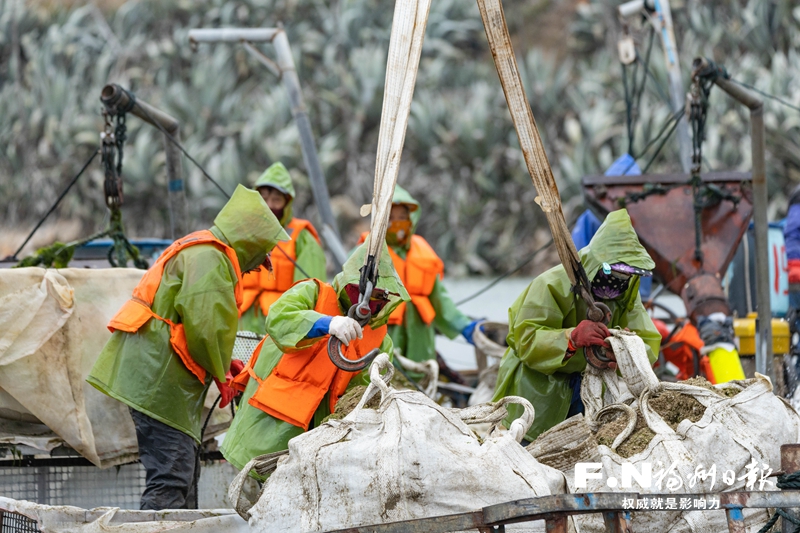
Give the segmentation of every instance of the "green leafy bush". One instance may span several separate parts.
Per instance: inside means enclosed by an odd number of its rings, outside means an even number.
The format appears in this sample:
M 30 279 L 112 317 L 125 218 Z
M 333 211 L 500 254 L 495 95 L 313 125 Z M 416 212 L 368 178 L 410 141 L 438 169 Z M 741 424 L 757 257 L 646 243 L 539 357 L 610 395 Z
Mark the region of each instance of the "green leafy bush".
M 189 28 L 285 24 L 294 53 L 324 171 L 337 206 L 357 206 L 370 201 L 387 49 L 393 4 L 384 0 L 197 0 L 134 0 L 119 4 L 40 3 L 0 0 L 0 192 L 4 205 L 0 227 L 30 228 L 98 145 L 102 121 L 99 93 L 106 82 L 117 82 L 180 120 L 185 148 L 229 191 L 238 183 L 249 183 L 271 162 L 282 160 L 298 180 L 297 212 L 315 218 L 297 133 L 282 85 L 238 45 L 200 45 L 194 52 L 187 41 Z M 548 233 L 523 161 L 487 45 L 476 3 L 460 0 L 437 0 L 432 6 L 399 180 L 422 202 L 424 213 L 420 228 L 447 261 L 450 272 L 492 273 L 512 266 L 547 239 Z M 613 12 L 616 2 L 533 0 L 506 5 L 527 92 L 571 219 L 581 210 L 580 177 L 600 172 L 627 149 L 623 92 L 615 45 L 620 29 Z M 800 104 L 800 10 L 787 0 L 719 2 L 686 1 L 674 14 L 686 84 L 692 58 L 704 54 L 724 64 L 735 78 Z M 163 144 L 160 132 L 131 117 L 124 161 L 125 224 L 133 236 L 167 237 L 169 226 Z M 769 184 L 774 217 L 785 208 L 785 195 L 800 178 L 799 113 L 767 100 L 766 111 Z M 712 92 L 705 156 L 707 169 L 749 170 L 749 122 L 746 111 L 717 89 Z M 85 235 L 106 227 L 99 163 L 79 181 L 56 214 L 62 219 L 80 220 Z M 655 44 L 651 76 L 638 113 L 634 151 L 642 149 L 671 114 L 663 96 L 667 82 L 660 46 Z M 207 227 L 225 200 L 188 160 L 184 160 L 192 228 Z M 678 171 L 677 144 L 668 143 L 650 171 Z M 643 49 L 647 29 L 634 20 L 631 31 Z M 563 31 L 541 29 L 555 9 Z M 647 164 L 652 150 L 639 160 Z

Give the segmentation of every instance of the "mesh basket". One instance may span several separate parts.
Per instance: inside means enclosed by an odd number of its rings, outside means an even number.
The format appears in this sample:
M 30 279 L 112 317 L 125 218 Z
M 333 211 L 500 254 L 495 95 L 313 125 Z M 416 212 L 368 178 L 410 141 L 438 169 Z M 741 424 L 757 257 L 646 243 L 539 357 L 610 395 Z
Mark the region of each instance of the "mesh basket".
M 100 506 L 112 506 L 124 509 L 138 509 L 145 484 L 145 470 L 139 462 L 106 469 L 100 469 L 94 466 L 73 465 L 67 466 L 34 466 L 4 467 L 0 468 L 0 494 L 11 499 L 24 500 L 50 505 L 70 505 L 89 509 Z
M 0 510 L 0 533 L 40 533 L 37 523 L 33 520 L 24 515 L 13 512 L 4 511 Z
M 237 331 L 232 357 L 240 360 L 246 365 L 249 361 L 256 347 L 263 337 L 251 331 Z

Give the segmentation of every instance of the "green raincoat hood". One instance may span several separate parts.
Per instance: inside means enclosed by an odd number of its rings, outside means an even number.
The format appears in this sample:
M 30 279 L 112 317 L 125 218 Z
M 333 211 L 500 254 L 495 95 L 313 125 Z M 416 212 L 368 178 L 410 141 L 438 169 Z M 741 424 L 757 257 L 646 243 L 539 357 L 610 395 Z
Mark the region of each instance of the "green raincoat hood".
M 379 327 L 387 322 L 390 314 L 399 306 L 402 301 L 409 301 L 410 297 L 395 270 L 387 248 L 384 242 L 380 258 L 377 287 L 389 292 L 390 301 L 379 313 L 370 320 L 370 326 Z M 332 285 L 339 297 L 340 305 L 344 304 L 345 311 L 352 305 L 344 289 L 347 284 L 358 284 L 360 280 L 360 270 L 364 263 L 369 241 L 369 236 L 366 242 L 355 249 L 343 266 L 342 272 L 336 275 Z
M 405 189 L 398 185 L 396 185 L 392 200 L 392 204 L 400 204 L 408 206 L 409 210 L 410 219 L 412 223 L 409 238 L 403 248 L 407 250 L 410 246 L 410 236 L 414 234 L 421 216 L 421 212 L 420 205 Z
M 610 212 L 588 245 L 579 251 L 579 256 L 590 281 L 593 280 L 603 263 L 613 264 L 620 263 L 647 270 L 652 270 L 655 266 L 654 262 L 641 244 L 635 231 L 632 226 L 630 216 L 625 208 Z
M 289 197 L 280 220 L 281 225 L 285 227 L 291 221 L 293 214 L 293 204 L 296 194 L 289 171 L 281 162 L 276 162 L 266 169 L 262 175 L 257 179 L 253 186 L 256 190 L 262 187 L 267 186 L 272 187 L 280 191 Z
M 253 269 L 263 263 L 267 255 L 276 245 L 280 241 L 288 241 L 289 237 L 257 191 L 248 189 L 242 185 L 238 185 L 233 195 L 214 220 L 214 226 L 212 230 L 217 229 L 224 237 L 237 254 L 242 272 Z

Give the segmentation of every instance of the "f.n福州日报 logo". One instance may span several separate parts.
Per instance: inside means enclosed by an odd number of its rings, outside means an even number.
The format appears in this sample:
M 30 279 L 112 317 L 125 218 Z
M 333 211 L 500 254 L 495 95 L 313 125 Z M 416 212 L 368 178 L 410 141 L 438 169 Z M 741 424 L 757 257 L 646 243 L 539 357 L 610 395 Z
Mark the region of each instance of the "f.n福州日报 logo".
M 769 479 L 773 471 L 770 467 L 753 459 L 740 473 L 730 470 L 718 469 L 715 464 L 708 467 L 703 465 L 681 464 L 676 461 L 667 467 L 662 463 L 625 463 L 608 465 L 614 475 L 607 475 L 603 463 L 576 463 L 574 470 L 574 486 L 578 489 L 601 490 L 603 486 L 613 489 L 625 489 L 666 491 L 673 492 L 696 488 L 705 492 L 713 492 L 716 488 L 720 490 L 739 488 L 762 491 L 771 487 L 775 483 Z

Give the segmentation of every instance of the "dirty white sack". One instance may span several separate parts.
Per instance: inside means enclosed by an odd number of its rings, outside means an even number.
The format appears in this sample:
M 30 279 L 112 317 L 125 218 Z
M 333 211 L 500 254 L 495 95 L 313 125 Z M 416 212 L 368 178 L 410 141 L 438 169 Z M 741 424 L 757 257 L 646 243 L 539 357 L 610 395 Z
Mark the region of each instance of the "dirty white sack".
M 505 339 L 508 335 L 509 327 L 507 323 L 483 321 L 476 326 L 473 335 L 476 357 L 479 361 L 483 360 L 487 366 L 481 370 L 475 391 L 469 398 L 468 405 L 475 405 L 491 401 L 494 395 L 500 362 L 506 350 Z
M 426 396 L 433 399 L 437 397 L 438 386 L 439 368 L 438 362 L 434 359 L 421 362 L 414 361 L 403 356 L 399 349 L 394 349 L 394 359 L 402 366 L 403 370 L 414 372 L 422 374 L 422 378 L 419 380 L 419 384 Z
M 760 490 L 758 484 L 746 488 L 748 465 L 754 464 L 760 469 L 769 468 L 778 471 L 780 463 L 780 445 L 800 440 L 800 416 L 790 405 L 772 393 L 771 382 L 759 374 L 755 379 L 723 385 L 742 389 L 736 396 L 726 397 L 708 389 L 681 383 L 658 382 L 649 364 L 643 342 L 636 334 L 615 330 L 610 340 L 621 372 L 588 370 L 583 382 L 582 391 L 589 425 L 598 423 L 599 407 L 621 410 L 629 419 L 629 425 L 611 446 L 597 446 L 602 479 L 590 479 L 586 487 L 575 487 L 574 469 L 566 472 L 573 492 L 631 492 L 664 494 L 677 493 L 712 493 L 727 490 Z M 716 511 L 634 512 L 631 520 L 634 530 L 680 533 L 703 533 L 727 530 L 724 511 Z M 706 408 L 702 418 L 695 423 L 685 418 L 674 431 L 650 405 L 653 396 L 663 391 L 673 391 L 694 398 Z M 642 452 L 626 459 L 613 451 L 633 429 L 636 421 L 636 411 L 640 411 L 647 425 L 656 435 Z M 631 487 L 608 488 L 608 478 L 622 479 L 622 465 L 630 462 L 640 473 L 646 463 L 652 465 L 652 486 L 641 486 L 634 477 Z M 575 521 L 578 532 L 591 533 L 606 531 L 601 518 L 595 515 L 581 515 Z M 769 517 L 766 510 L 745 509 L 747 532 L 756 532 Z M 695 475 L 699 467 L 707 471 L 716 467 L 716 476 L 703 478 Z M 598 381 L 606 385 L 602 406 L 597 402 Z M 733 471 L 735 479 L 732 485 L 723 483 L 722 478 L 725 471 Z M 660 472 L 668 472 L 660 484 L 657 477 Z M 767 484 L 763 490 L 775 489 L 774 485 Z
M 566 492 L 566 482 L 563 473 L 538 463 L 518 444 L 534 419 L 531 404 L 522 398 L 510 397 L 500 402 L 461 409 L 445 409 L 417 391 L 392 389 L 388 384 L 393 368 L 386 355 L 382 354 L 373 362 L 370 372 L 372 382 L 356 409 L 343 419 L 330 421 L 289 441 L 288 456 L 266 459 L 275 470 L 266 483 L 258 501 L 248 512 L 246 503 L 239 497 L 239 484 L 259 460 L 251 461 L 232 484 L 228 501 L 237 502 L 237 510 L 249 519 L 253 531 L 323 531 L 473 511 L 493 504 Z M 505 403 L 518 403 L 524 406 L 524 415 L 512 424 L 508 431 L 480 442 L 466 423 L 499 423 L 506 415 Z M 544 523 L 540 521 L 506 526 L 513 531 L 544 531 Z M 376 409 L 365 408 L 365 404 L 374 393 L 380 393 L 380 406 Z
M 34 520 L 42 533 L 98 533 L 103 532 L 126 533 L 150 533 L 191 531 L 193 533 L 214 533 L 222 531 L 233 533 L 248 533 L 250 529 L 246 521 L 232 510 L 178 510 L 156 511 L 128 511 L 115 508 L 99 508 L 88 510 L 70 506 L 50 506 L 0 497 L 0 513 L 17 513 Z M 14 515 L 6 515 L 9 519 Z
M 61 444 L 70 446 L 97 466 L 107 467 L 132 461 L 139 455 L 134 427 L 126 405 L 107 396 L 84 381 L 111 334 L 105 325 L 131 295 L 143 272 L 137 269 L 110 268 L 106 269 L 46 269 L 34 268 L 0 269 L 0 443 L 29 445 L 44 453 Z M 230 411 L 216 409 L 206 435 L 210 438 L 227 428 L 232 417 Z M 217 395 L 210 393 L 207 408 Z
M 468 403 L 469 406 L 477 405 L 483 403 L 490 402 L 494 396 L 494 392 L 499 371 L 499 363 L 495 363 L 479 372 L 478 383 L 474 391 L 470 396 Z

